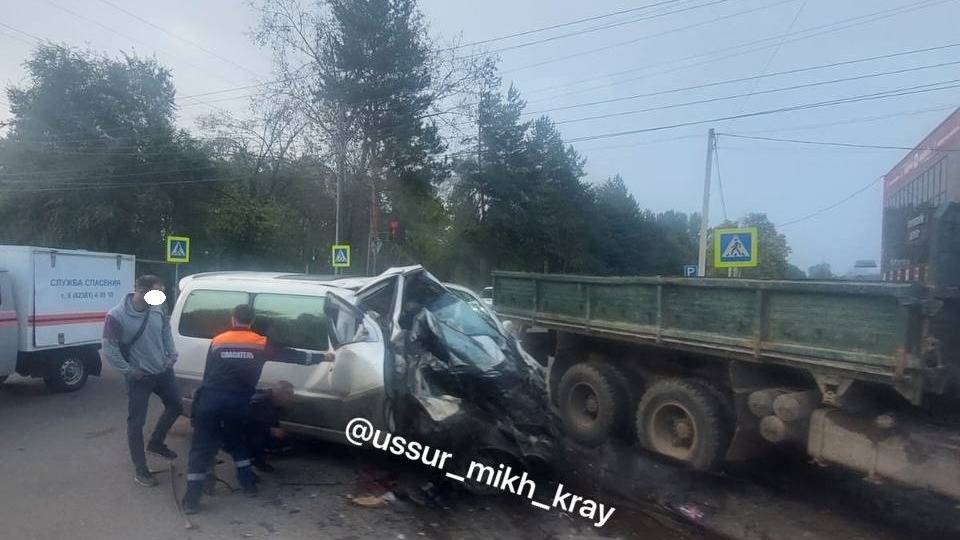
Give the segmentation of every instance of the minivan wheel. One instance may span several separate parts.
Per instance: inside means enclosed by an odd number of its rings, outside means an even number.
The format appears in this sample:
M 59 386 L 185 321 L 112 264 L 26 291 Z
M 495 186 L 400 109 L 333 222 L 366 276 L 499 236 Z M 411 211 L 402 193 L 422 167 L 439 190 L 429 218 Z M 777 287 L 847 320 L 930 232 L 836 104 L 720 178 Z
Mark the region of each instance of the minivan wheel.
M 69 351 L 63 353 L 52 361 L 48 368 L 47 374 L 44 378 L 45 383 L 51 390 L 59 392 L 69 392 L 77 390 L 84 386 L 88 376 L 87 366 L 79 352 L 73 351 Z

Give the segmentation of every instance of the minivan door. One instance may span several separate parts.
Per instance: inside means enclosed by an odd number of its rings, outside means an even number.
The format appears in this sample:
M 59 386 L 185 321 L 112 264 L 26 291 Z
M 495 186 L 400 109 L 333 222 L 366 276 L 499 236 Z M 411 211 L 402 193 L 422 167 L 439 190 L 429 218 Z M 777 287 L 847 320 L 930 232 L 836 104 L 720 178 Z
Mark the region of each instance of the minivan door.
M 383 377 L 385 350 L 383 333 L 378 323 L 370 316 L 363 313 L 359 308 L 332 292 L 328 292 L 324 309 L 327 321 L 330 344 L 335 354 L 330 379 L 331 391 L 345 400 L 355 398 L 372 391 L 382 391 L 384 381 Z

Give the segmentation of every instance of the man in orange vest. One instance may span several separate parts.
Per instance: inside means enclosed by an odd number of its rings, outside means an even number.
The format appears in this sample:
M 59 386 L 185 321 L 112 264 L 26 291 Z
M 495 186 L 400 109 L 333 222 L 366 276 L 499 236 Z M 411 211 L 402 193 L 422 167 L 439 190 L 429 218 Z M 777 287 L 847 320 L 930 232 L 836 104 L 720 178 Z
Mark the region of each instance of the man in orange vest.
M 184 511 L 191 514 L 198 512 L 205 476 L 212 466 L 216 455 L 221 448 L 230 453 L 237 468 L 237 476 L 245 494 L 252 497 L 257 494 L 256 477 L 251 468 L 251 460 L 243 440 L 243 432 L 251 398 L 254 394 L 265 362 L 270 361 L 311 365 L 322 359 L 300 351 L 271 345 L 267 338 L 253 331 L 251 325 L 254 319 L 254 311 L 248 304 L 235 306 L 232 316 L 232 328 L 214 337 L 209 348 L 202 382 L 193 405 L 194 430 L 189 457 L 187 489 L 182 502 Z

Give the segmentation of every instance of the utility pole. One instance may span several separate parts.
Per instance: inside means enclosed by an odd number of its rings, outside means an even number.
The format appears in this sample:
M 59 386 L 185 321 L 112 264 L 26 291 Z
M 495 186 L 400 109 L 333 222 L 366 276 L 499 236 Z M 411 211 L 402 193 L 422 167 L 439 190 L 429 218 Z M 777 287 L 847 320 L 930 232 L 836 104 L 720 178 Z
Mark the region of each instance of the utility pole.
M 334 244 L 340 245 L 340 225 L 341 203 L 341 188 L 346 172 L 345 156 L 346 152 L 346 133 L 344 112 L 342 103 L 338 103 L 337 108 L 337 127 L 336 131 L 337 143 L 337 168 L 336 189 L 335 230 L 335 240 Z M 334 268 L 335 275 L 340 275 L 340 268 Z
M 715 132 L 712 127 L 708 132 L 708 139 L 705 170 L 704 187 L 702 204 L 701 221 L 699 235 L 698 272 L 698 277 L 704 277 L 706 269 L 707 237 L 709 214 L 709 203 L 711 187 L 711 179 L 713 155 L 715 148 Z

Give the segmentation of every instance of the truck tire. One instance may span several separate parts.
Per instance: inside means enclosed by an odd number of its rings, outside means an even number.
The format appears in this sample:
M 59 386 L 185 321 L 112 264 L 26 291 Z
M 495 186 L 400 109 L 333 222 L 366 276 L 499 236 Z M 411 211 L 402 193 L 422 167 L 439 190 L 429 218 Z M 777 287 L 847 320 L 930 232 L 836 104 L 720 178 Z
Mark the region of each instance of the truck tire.
M 633 413 L 636 409 L 638 396 L 643 394 L 645 387 L 645 381 L 635 376 L 630 378 L 616 365 L 608 363 L 596 363 L 597 368 L 604 372 L 607 378 L 616 389 L 614 396 L 616 403 L 615 409 L 617 417 L 612 435 L 624 441 L 632 442 L 637 438 L 633 419 Z
M 566 434 L 579 443 L 589 446 L 597 446 L 605 442 L 618 426 L 625 426 L 625 418 L 629 413 L 625 391 L 626 384 L 617 380 L 619 372 L 604 364 L 590 362 L 572 365 L 561 379 L 559 387 L 559 407 Z
M 669 378 L 655 383 L 646 391 L 637 409 L 636 426 L 642 445 L 652 451 L 679 461 L 696 470 L 704 471 L 714 469 L 722 462 L 729 441 L 730 425 L 724 406 L 713 392 L 701 381 Z
M 77 390 L 83 387 L 88 377 L 88 367 L 81 351 L 74 350 L 61 352 L 51 358 L 47 369 L 47 373 L 44 377 L 44 381 L 51 390 L 58 392 L 69 392 Z

